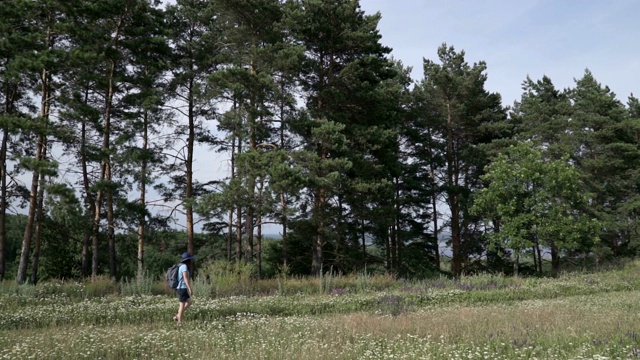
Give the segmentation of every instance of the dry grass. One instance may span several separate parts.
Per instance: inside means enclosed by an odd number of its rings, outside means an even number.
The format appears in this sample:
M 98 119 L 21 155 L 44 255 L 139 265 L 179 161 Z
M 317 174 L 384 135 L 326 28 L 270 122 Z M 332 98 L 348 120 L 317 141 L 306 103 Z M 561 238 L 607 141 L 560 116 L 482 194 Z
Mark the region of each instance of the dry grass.
M 381 338 L 402 334 L 441 339 L 447 343 L 479 343 L 496 340 L 517 343 L 552 343 L 561 338 L 581 340 L 590 339 L 603 341 L 640 330 L 637 325 L 640 321 L 640 291 L 608 294 L 540 301 L 525 301 L 508 305 L 497 305 L 470 307 L 457 306 L 405 313 L 396 317 L 375 317 L 362 313 L 345 315 L 342 320 L 344 329 L 354 334 L 368 333 Z

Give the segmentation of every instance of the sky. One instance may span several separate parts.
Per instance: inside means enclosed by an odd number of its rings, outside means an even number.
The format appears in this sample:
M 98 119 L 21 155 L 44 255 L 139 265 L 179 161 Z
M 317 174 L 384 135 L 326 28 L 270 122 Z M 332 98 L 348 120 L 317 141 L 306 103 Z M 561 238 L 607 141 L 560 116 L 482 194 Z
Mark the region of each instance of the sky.
M 487 64 L 486 90 L 502 94 L 503 105 L 511 105 L 521 97 L 523 81 L 529 76 L 535 81 L 547 75 L 558 89 L 574 87 L 575 81 L 584 75 L 585 69 L 589 69 L 599 83 L 610 88 L 623 103 L 627 103 L 628 96 L 633 93 L 640 98 L 640 1 L 636 0 L 375 0 L 361 0 L 360 5 L 367 15 L 380 12 L 382 16 L 378 28 L 382 36 L 381 43 L 393 49 L 391 55 L 405 65 L 413 68 L 412 77 L 416 82 L 423 78 L 423 58 L 438 62 L 437 48 L 444 43 L 464 53 L 469 65 L 484 60 Z

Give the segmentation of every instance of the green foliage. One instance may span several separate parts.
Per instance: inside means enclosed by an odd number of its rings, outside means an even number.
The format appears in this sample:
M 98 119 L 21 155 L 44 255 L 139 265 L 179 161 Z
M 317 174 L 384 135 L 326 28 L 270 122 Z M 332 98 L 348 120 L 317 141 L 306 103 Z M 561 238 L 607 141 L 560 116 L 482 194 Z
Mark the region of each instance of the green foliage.
M 0 233 L 1 278 L 15 278 L 20 255 L 24 255 L 21 271 L 38 266 L 39 279 L 79 279 L 88 276 L 93 254 L 97 279 L 83 294 L 164 292 L 153 283 L 187 248 L 197 253 L 195 285 L 204 297 L 274 291 L 272 280 L 279 283 L 277 293 L 301 292 L 311 294 L 365 290 L 371 276 L 386 273 L 414 280 L 428 278 L 450 268 L 452 274 L 491 272 L 510 273 L 513 262 L 537 245 L 551 250 L 554 270 L 561 267 L 557 260 L 588 262 L 638 254 L 640 250 L 640 101 L 632 95 L 625 106 L 587 70 L 571 90 L 556 90 L 550 78 L 524 80 L 522 97 L 506 118 L 499 94 L 486 91 L 487 63 L 467 63 L 464 52 L 444 44 L 437 49 L 437 61 L 424 60 L 424 78 L 413 88 L 409 69 L 393 59 L 377 27 L 383 14 L 366 14 L 357 0 L 219 0 L 177 0 L 163 8 L 158 1 L 14 1 L 5 2 L 0 9 L 0 112 L 3 176 L 8 182 L 0 215 L 7 215 L 6 235 Z M 25 240 L 25 253 L 19 253 L 26 228 L 23 216 L 11 214 L 27 204 L 30 184 L 15 182 L 28 171 L 43 175 L 42 215 L 33 218 L 41 240 L 39 264 L 34 264 L 35 238 Z M 230 178 L 205 180 L 193 165 L 204 163 L 192 156 L 199 145 L 211 146 L 209 151 L 233 152 Z M 255 272 L 266 281 L 257 286 L 252 269 L 217 270 L 212 264 L 227 257 L 227 238 L 243 238 L 238 256 L 261 265 Z M 287 239 L 264 242 L 261 254 L 252 242 L 259 226 L 276 222 L 287 227 Z M 201 215 L 187 225 L 204 224 L 202 233 L 171 231 L 181 210 Z M 439 258 L 438 237 L 444 230 L 451 234 L 453 260 Z M 138 269 L 138 227 L 145 229 L 144 252 Z M 100 278 L 105 273 L 124 282 L 116 287 Z M 319 277 L 316 282 L 291 280 L 311 273 Z M 363 274 L 354 290 L 347 275 Z M 38 156 L 37 145 L 46 147 L 48 154 Z M 532 143 L 533 153 L 518 142 Z M 221 168 L 205 158 L 205 166 Z M 231 213 L 235 224 L 227 231 Z M 93 236 L 97 245 L 87 246 Z
M 464 260 L 475 253 L 475 249 L 479 248 L 479 219 L 470 214 L 470 195 L 482 185 L 478 180 L 483 173 L 493 146 L 492 142 L 500 140 L 510 135 L 505 126 L 505 113 L 500 102 L 500 95 L 488 92 L 485 88 L 487 64 L 483 61 L 471 65 L 465 60 L 465 51 L 458 51 L 452 46 L 443 43 L 437 50 L 439 62 L 424 59 L 424 77 L 414 91 L 414 102 L 412 112 L 414 124 L 406 132 L 420 171 L 426 179 L 430 191 L 425 195 L 430 197 L 430 204 L 440 203 L 448 208 L 452 251 L 452 273 L 457 276 L 461 274 Z
M 572 155 L 584 178 L 590 192 L 595 195 L 590 206 L 594 213 L 602 223 L 602 245 L 609 247 L 612 255 L 626 255 L 629 244 L 637 241 L 632 229 L 637 219 L 635 205 L 638 201 L 637 185 L 639 180 L 637 170 L 640 159 L 640 151 L 638 147 L 638 123 L 636 119 L 631 118 L 620 101 L 616 99 L 615 95 L 609 88 L 598 83 L 592 73 L 586 69 L 584 76 L 576 81 L 576 87 L 570 90 L 569 96 L 573 103 L 571 115 L 571 126 L 573 151 Z
M 489 185 L 476 194 L 473 211 L 490 219 L 499 219 L 499 231 L 494 231 L 488 235 L 493 249 L 508 248 L 518 253 L 533 246 L 536 241 L 540 241 L 549 246 L 555 246 L 563 250 L 572 250 L 579 249 L 588 251 L 598 239 L 599 223 L 583 212 L 590 200 L 590 195 L 584 191 L 580 181 L 580 176 L 576 169 L 565 161 L 543 160 L 541 152 L 523 142 L 507 149 L 505 153 L 497 157 L 487 168 L 487 173 L 482 178 Z
M 432 247 L 436 240 L 427 239 L 425 240 L 421 240 L 413 241 L 404 246 L 402 250 L 401 256 L 403 260 L 401 270 L 398 275 L 403 277 L 419 279 L 430 278 L 437 274 L 440 270 L 436 268 L 435 263 L 434 254 L 436 250 Z

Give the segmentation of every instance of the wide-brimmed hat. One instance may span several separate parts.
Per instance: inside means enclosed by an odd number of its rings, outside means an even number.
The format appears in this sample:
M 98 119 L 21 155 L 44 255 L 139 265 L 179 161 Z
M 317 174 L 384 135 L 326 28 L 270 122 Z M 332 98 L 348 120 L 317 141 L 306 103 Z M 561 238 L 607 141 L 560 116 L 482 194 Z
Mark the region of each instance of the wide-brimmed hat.
M 182 262 L 184 262 L 188 260 L 192 260 L 195 259 L 195 256 L 193 256 L 188 252 L 184 252 L 182 255 L 181 263 Z

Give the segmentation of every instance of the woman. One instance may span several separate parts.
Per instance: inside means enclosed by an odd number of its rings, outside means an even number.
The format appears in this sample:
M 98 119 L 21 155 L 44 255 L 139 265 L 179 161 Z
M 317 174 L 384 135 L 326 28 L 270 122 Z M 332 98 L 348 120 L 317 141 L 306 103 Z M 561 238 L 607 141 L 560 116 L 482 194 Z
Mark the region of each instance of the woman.
M 178 272 L 178 285 L 176 289 L 179 299 L 179 305 L 178 312 L 174 319 L 179 324 L 181 324 L 184 313 L 192 304 L 191 298 L 193 293 L 191 285 L 191 279 L 190 274 L 192 273 L 194 256 L 193 256 L 188 252 L 183 252 L 181 262 Z

